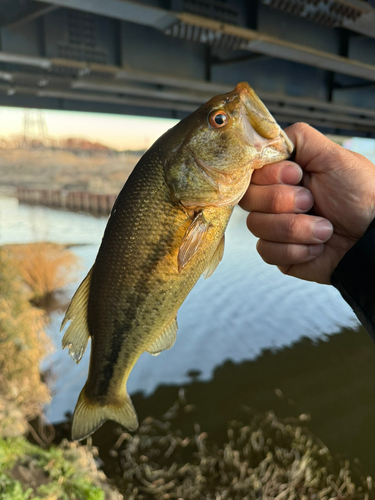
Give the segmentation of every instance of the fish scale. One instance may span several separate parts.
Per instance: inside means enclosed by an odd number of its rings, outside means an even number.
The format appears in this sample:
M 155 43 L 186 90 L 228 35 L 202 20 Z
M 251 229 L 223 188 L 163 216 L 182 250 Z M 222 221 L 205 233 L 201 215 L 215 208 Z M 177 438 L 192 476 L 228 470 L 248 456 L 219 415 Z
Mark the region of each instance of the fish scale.
M 176 316 L 179 308 L 201 275 L 210 276 L 222 258 L 224 247 L 224 233 L 234 206 L 241 197 L 249 184 L 252 170 L 268 163 L 286 158 L 292 152 L 292 145 L 250 87 L 244 83 L 238 85 L 233 92 L 212 99 L 161 137 L 139 161 L 119 195 L 112 210 L 95 263 L 73 298 L 63 323 L 72 320 L 63 340 L 63 347 L 69 346 L 70 353 L 78 363 L 91 336 L 92 342 L 88 379 L 79 397 L 73 419 L 72 435 L 74 439 L 82 439 L 90 434 L 107 419 L 113 419 L 133 431 L 138 426 L 137 418 L 126 388 L 127 379 L 139 356 L 146 351 L 156 355 L 173 345 L 177 330 Z M 218 125 L 214 120 L 219 112 Z
M 193 263 L 182 274 L 177 272 L 177 254 L 182 239 L 192 219 L 177 205 L 172 202 L 169 189 L 165 182 L 161 154 L 145 155 L 120 194 L 108 223 L 93 271 L 88 308 L 89 327 L 92 338 L 92 353 L 86 395 L 89 400 L 106 399 L 107 393 L 121 394 L 129 374 L 137 359 L 160 333 L 168 321 L 176 315 L 180 306 L 202 273 L 215 248 L 229 219 L 231 208 L 226 207 L 215 211 L 215 224 L 212 229 L 211 240 L 207 242 Z M 102 296 L 116 297 L 116 301 L 109 304 Z

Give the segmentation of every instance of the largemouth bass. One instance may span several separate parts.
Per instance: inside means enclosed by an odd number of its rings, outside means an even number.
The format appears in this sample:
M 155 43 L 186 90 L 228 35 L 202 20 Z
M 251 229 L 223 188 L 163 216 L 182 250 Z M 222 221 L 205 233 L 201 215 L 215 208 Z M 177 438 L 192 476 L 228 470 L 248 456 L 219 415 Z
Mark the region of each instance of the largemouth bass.
M 293 149 L 291 142 L 247 83 L 239 83 L 232 92 L 213 98 L 160 137 L 139 161 L 120 193 L 113 207 L 95 263 L 75 294 L 65 316 L 62 329 L 68 320 L 72 321 L 62 340 L 63 348 L 69 347 L 70 354 L 78 364 L 91 336 L 91 355 L 88 379 L 79 397 L 74 413 L 71 438 L 80 440 L 90 435 L 108 419 L 112 419 L 130 430 L 135 430 L 138 425 L 137 416 L 126 390 L 127 379 L 139 356 L 146 351 L 155 355 L 172 346 L 176 339 L 177 327 L 176 316 L 179 308 L 201 275 L 208 277 L 213 273 L 222 258 L 224 249 L 224 233 L 233 209 L 248 188 L 253 170 L 288 157 Z

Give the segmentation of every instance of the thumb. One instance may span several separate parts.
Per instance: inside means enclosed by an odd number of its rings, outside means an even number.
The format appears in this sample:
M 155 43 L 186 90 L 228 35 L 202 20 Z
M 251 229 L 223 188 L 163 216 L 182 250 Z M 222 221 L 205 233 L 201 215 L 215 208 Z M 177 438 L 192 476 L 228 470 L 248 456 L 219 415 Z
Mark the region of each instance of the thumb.
M 286 128 L 285 132 L 294 145 L 295 147 L 295 156 L 294 161 L 309 172 L 309 164 L 314 161 L 324 157 L 324 166 L 318 162 L 314 162 L 314 170 L 326 169 L 330 157 L 335 154 L 336 150 L 339 146 L 307 123 L 296 123 Z

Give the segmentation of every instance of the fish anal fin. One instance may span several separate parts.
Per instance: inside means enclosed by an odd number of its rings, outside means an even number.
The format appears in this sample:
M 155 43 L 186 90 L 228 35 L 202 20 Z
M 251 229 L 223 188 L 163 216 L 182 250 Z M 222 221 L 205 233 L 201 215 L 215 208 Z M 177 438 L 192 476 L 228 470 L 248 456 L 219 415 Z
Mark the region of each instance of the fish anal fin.
M 94 432 L 107 420 L 113 420 L 122 425 L 130 431 L 135 431 L 138 427 L 138 420 L 131 400 L 127 393 L 121 396 L 116 402 L 103 405 L 101 405 L 90 402 L 85 393 L 86 385 L 81 392 L 73 415 L 72 436 L 72 440 L 81 440 L 89 436 Z
M 223 257 L 225 244 L 225 235 L 223 235 L 217 247 L 209 264 L 203 273 L 204 278 L 206 279 L 210 277 L 214 272 L 221 261 Z
M 159 354 L 164 350 L 169 349 L 173 346 L 176 340 L 177 332 L 178 327 L 176 318 L 174 318 L 167 326 L 162 333 L 152 344 L 148 346 L 147 351 L 151 354 L 155 356 Z
M 190 225 L 187 230 L 184 236 L 181 244 L 179 249 L 178 258 L 178 270 L 180 273 L 186 265 L 198 251 L 205 237 L 210 226 L 209 222 L 206 221 L 204 216 L 202 212 L 199 212 Z
M 90 289 L 90 285 L 93 267 L 89 272 L 78 288 L 73 297 L 63 320 L 60 331 L 62 330 L 68 321 L 72 321 L 64 335 L 62 342 L 62 349 L 69 347 L 69 354 L 78 365 L 85 351 L 90 336 L 87 318 L 87 308 Z

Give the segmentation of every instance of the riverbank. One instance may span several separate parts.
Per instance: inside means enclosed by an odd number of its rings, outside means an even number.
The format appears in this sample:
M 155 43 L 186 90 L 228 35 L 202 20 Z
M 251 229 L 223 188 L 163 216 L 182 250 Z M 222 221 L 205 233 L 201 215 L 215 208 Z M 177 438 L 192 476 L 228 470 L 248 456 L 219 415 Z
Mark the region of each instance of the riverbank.
M 7 500 L 111 500 L 123 500 L 123 496 L 113 487 L 109 484 L 105 474 L 96 467 L 97 450 L 91 446 L 82 446 L 64 440 L 59 446 L 51 446 L 47 449 L 32 444 L 23 438 L 5 439 L 0 439 L 0 500 Z
M 51 295 L 69 282 L 69 273 L 73 272 L 77 263 L 74 255 L 64 246 L 48 243 L 37 243 L 26 245 L 10 245 L 0 248 L 0 464 L 0 500 L 26 500 L 30 499 L 67 500 L 121 500 L 122 496 L 114 489 L 110 487 L 104 473 L 99 471 L 95 461 L 98 452 L 93 448 L 63 441 L 57 446 L 48 446 L 31 425 L 30 421 L 43 421 L 43 407 L 52 400 L 47 375 L 40 372 L 40 365 L 45 356 L 52 350 L 52 343 L 46 332 L 49 316 L 35 303 L 42 304 Z M 29 435 L 32 440 L 37 440 L 41 447 L 27 441 L 22 435 Z
M 179 396 L 165 414 L 157 418 L 149 416 L 142 421 L 138 430 L 131 434 L 113 423 L 108 423 L 101 433 L 102 443 L 98 447 L 104 470 L 127 500 L 159 500 L 172 499 L 195 500 L 281 500 L 369 500 L 375 498 L 374 480 L 355 463 L 333 455 L 324 443 L 309 431 L 309 416 L 303 413 L 297 417 L 279 418 L 272 412 L 263 413 L 249 412 L 243 421 L 233 420 L 226 422 L 226 436 L 222 442 L 214 439 L 198 416 L 199 409 L 186 400 L 184 391 L 180 390 Z M 70 424 L 64 424 L 66 431 Z M 58 425 L 57 432 L 62 430 Z
M 79 154 L 67 150 L 39 149 L 35 150 L 23 149 L 3 149 L 0 158 L 0 177 L 2 185 L 9 188 L 26 187 L 34 189 L 62 190 L 73 191 L 84 191 L 101 194 L 117 194 L 120 190 L 141 156 L 136 153 L 119 153 L 115 155 L 109 155 L 97 154 L 87 155 L 84 151 Z

